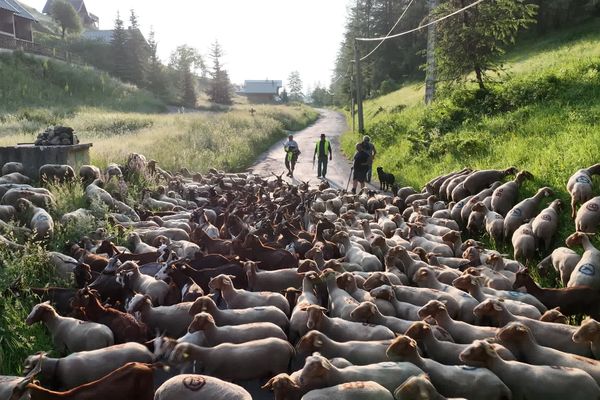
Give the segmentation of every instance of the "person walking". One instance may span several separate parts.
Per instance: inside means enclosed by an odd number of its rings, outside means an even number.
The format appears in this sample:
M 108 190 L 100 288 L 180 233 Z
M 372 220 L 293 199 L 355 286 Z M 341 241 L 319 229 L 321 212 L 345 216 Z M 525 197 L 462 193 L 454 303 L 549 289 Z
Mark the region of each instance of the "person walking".
M 314 167 L 315 158 L 318 156 L 317 178 L 321 178 L 319 177 L 326 178 L 328 159 L 332 161 L 332 150 L 330 141 L 327 139 L 325 134 L 321 134 L 320 140 L 316 142 L 315 149 L 313 156 L 313 165 Z
M 367 135 L 366 134 L 363 138 L 363 142 L 362 143 L 364 150 L 368 153 L 369 157 L 369 165 L 366 176 L 366 182 L 370 183 L 371 182 L 372 172 L 373 161 L 375 157 L 376 153 L 375 145 L 371 142 L 371 138 Z
M 297 142 L 293 139 L 293 135 L 290 134 L 288 137 L 288 141 L 284 142 L 284 149 L 286 153 L 285 158 L 285 165 L 288 171 L 287 177 L 293 177 L 293 173 L 300 151 Z
M 363 189 L 365 186 L 365 182 L 367 173 L 369 166 L 369 160 L 370 156 L 368 152 L 364 148 L 363 142 L 361 142 L 356 144 L 356 152 L 354 156 L 353 167 L 353 179 L 352 194 L 356 194 L 356 190 L 359 183 Z

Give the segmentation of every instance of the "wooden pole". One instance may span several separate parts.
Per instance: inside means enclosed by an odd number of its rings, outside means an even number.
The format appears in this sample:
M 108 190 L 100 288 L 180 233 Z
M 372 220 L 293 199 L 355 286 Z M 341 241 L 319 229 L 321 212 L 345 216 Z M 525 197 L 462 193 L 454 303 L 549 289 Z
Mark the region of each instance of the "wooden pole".
M 427 58 L 425 103 L 429 104 L 433 101 L 435 96 L 436 74 L 435 48 L 436 36 L 436 24 L 433 24 L 428 27 L 427 54 Z M 438 4 L 438 0 L 428 0 L 429 15 L 432 19 L 432 11 Z
M 364 134 L 364 121 L 363 110 L 362 87 L 362 81 L 360 61 L 360 54 L 358 48 L 358 43 L 355 39 L 354 45 L 355 61 L 355 68 L 356 76 L 355 74 L 356 90 L 356 100 L 358 107 L 357 111 L 358 113 L 358 129 L 359 133 Z

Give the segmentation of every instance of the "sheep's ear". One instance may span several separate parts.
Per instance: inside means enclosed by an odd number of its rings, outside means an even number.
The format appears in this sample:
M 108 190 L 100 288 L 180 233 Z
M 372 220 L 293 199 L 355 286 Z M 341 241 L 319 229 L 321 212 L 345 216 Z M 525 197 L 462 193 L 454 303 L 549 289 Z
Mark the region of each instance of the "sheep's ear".
M 315 339 L 315 341 L 313 343 L 314 346 L 318 348 L 322 347 L 323 345 L 323 341 L 320 339 Z
M 525 333 L 526 331 L 525 327 L 521 326 L 517 326 L 516 329 L 517 332 L 520 332 Z
M 261 389 L 270 390 L 272 390 L 274 385 L 273 386 L 276 377 L 273 377 L 266 383 L 262 386 L 261 385 Z
M 493 304 L 492 302 L 493 308 L 496 311 L 502 311 L 503 309 L 500 305 L 494 302 Z

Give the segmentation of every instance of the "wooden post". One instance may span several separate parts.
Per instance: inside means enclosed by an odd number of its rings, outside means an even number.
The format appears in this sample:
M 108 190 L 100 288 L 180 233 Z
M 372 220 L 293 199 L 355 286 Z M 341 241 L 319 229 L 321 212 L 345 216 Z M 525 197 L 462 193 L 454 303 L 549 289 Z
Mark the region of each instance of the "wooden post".
M 357 111 L 358 113 L 358 129 L 359 133 L 364 134 L 364 119 L 363 110 L 362 87 L 362 80 L 360 62 L 360 56 L 358 48 L 358 42 L 355 40 L 354 44 L 356 81 L 356 100 L 358 107 Z
M 435 95 L 436 75 L 435 47 L 436 37 L 436 24 L 433 24 L 428 27 L 427 54 L 426 83 L 425 103 L 430 104 L 434 99 Z M 431 20 L 433 10 L 438 4 L 438 0 L 428 0 L 429 15 Z

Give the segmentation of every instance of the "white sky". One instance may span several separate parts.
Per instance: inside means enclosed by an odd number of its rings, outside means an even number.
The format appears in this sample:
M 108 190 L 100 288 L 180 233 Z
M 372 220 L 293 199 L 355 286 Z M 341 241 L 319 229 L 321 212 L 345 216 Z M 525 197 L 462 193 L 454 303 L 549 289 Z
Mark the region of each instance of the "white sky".
M 196 48 L 204 55 L 208 54 L 209 45 L 218 39 L 225 52 L 224 61 L 233 83 L 241 83 L 246 79 L 279 79 L 285 82 L 291 71 L 298 70 L 305 86 L 314 87 L 315 83 L 329 85 L 337 51 L 343 37 L 347 0 L 171 0 L 167 1 L 145 0 L 85 0 L 88 10 L 100 18 L 100 29 L 112 29 L 117 11 L 119 11 L 127 26 L 130 9 L 135 9 L 143 31 L 146 36 L 152 26 L 155 30 L 161 58 L 166 61 L 171 51 L 181 44 L 187 44 Z M 40 11 L 47 0 L 21 0 Z

